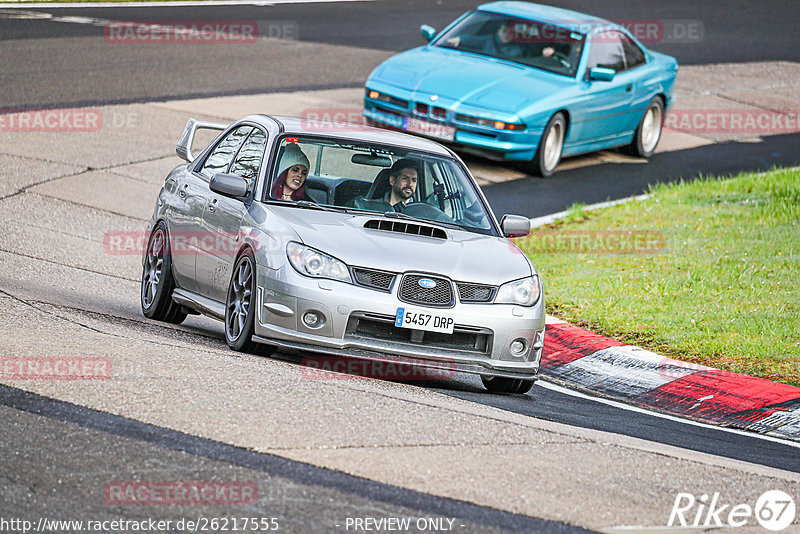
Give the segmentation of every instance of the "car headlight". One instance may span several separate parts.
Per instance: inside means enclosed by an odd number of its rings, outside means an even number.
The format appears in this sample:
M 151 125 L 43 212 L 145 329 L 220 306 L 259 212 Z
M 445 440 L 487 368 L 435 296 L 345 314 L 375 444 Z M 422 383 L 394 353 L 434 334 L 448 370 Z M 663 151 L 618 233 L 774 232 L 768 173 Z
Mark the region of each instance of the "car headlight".
M 495 299 L 495 303 L 502 304 L 515 304 L 523 306 L 532 306 L 539 300 L 540 294 L 540 287 L 537 274 L 523 279 L 506 283 L 500 286 Z
M 352 281 L 347 265 L 337 259 L 322 252 L 295 242 L 290 242 L 287 246 L 287 255 L 293 267 L 302 274 L 313 277 L 322 278 L 327 278 L 351 283 Z

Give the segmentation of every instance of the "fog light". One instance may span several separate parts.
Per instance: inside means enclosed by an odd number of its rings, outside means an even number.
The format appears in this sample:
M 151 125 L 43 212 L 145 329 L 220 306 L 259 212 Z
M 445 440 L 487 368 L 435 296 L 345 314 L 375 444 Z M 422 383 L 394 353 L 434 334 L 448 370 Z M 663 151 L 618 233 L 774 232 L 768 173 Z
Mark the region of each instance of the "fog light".
M 513 355 L 521 355 L 526 349 L 527 344 L 526 340 L 520 338 L 513 341 L 510 345 L 510 350 Z
M 313 328 L 320 325 L 321 319 L 319 315 L 316 312 L 310 311 L 305 313 L 302 317 L 303 323 L 310 328 Z

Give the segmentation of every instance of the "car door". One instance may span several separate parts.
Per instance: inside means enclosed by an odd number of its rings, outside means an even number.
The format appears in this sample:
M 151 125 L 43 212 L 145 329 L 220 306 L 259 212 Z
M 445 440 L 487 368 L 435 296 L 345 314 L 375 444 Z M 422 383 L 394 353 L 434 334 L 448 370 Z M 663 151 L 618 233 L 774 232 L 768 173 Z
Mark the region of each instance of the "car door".
M 166 180 L 165 185 L 166 190 L 170 192 L 172 198 L 167 220 L 169 233 L 172 268 L 172 273 L 178 287 L 191 291 L 197 291 L 195 264 L 198 242 L 197 237 L 201 229 L 201 221 L 203 209 L 205 204 L 203 198 L 207 185 L 200 176 L 193 172 L 190 167 Z
M 214 237 L 197 257 L 197 275 L 201 294 L 219 302 L 225 302 L 227 290 L 235 257 L 240 247 L 241 241 L 239 233 L 241 221 L 247 210 L 247 206 L 244 199 L 237 199 L 224 196 L 209 190 L 209 197 L 203 215 L 203 223 L 204 233 Z M 266 146 L 267 136 L 261 128 L 253 127 L 227 169 L 219 172 L 224 172 L 245 178 L 248 182 L 248 199 L 252 194 L 261 168 Z
M 603 31 L 592 36 L 584 79 L 584 91 L 581 117 L 576 117 L 572 127 L 577 128 L 574 133 L 579 144 L 591 144 L 620 137 L 630 130 L 632 122 L 635 118 L 631 106 L 633 98 L 635 75 L 626 70 L 624 49 L 620 32 L 614 31 Z M 616 73 L 612 81 L 589 80 L 589 70 L 595 67 L 612 68 Z
M 626 72 L 631 78 L 632 89 L 631 106 L 632 113 L 627 126 L 631 131 L 636 129 L 651 99 L 660 86 L 657 80 L 649 80 L 646 65 L 646 56 L 643 50 L 629 36 L 622 33 L 620 37 L 622 41 Z
M 218 143 L 199 167 L 196 173 L 203 183 L 202 192 L 198 199 L 199 204 L 196 214 L 197 231 L 196 235 L 197 245 L 195 260 L 196 291 L 203 295 L 207 294 L 208 275 L 206 271 L 209 261 L 208 256 L 213 256 L 215 249 L 224 246 L 225 235 L 217 235 L 214 231 L 210 231 L 205 222 L 205 213 L 209 205 L 217 199 L 218 195 L 210 190 L 209 185 L 210 179 L 214 174 L 227 172 L 244 141 L 254 128 L 248 125 L 242 125 L 232 130 L 222 139 Z

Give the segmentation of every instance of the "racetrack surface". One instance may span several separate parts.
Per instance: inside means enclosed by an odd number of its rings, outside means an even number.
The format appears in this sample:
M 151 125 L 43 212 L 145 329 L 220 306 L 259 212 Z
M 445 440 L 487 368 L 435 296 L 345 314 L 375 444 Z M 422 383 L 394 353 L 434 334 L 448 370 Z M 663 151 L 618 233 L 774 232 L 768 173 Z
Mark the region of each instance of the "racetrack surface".
M 798 448 L 788 444 L 667 419 L 541 386 L 524 396 L 495 396 L 482 392 L 474 376 L 408 384 L 362 379 L 314 380 L 305 375 L 298 355 L 273 359 L 229 352 L 217 322 L 193 316 L 178 328 L 145 320 L 138 309 L 139 257 L 108 250 L 107 232 L 142 232 L 164 174 L 179 161 L 171 152 L 187 114 L 165 105 L 138 105 L 102 108 L 108 127 L 94 133 L 0 133 L 0 202 L 6 223 L 0 230 L 0 355 L 27 357 L 77 355 L 110 358 L 113 376 L 103 381 L 6 381 L 0 385 L 3 471 L 0 487 L 0 516 L 125 517 L 197 515 L 280 515 L 288 531 L 338 532 L 348 516 L 438 516 L 459 519 L 465 532 L 605 530 L 624 525 L 665 526 L 676 494 L 720 491 L 729 502 L 751 502 L 766 490 L 783 488 L 797 496 Z M 35 9 L 30 11 L 104 19 L 261 19 L 298 21 L 301 41 L 265 41 L 249 48 L 109 45 L 102 40 L 102 29 L 90 24 L 11 18 L 0 9 L 0 72 L 4 108 L 159 100 L 194 95 L 291 92 L 302 88 L 359 87 L 370 70 L 393 51 L 417 44 L 418 23 L 440 25 L 465 9 L 466 4 L 445 2 L 431 15 L 429 2 L 369 3 L 190 9 Z M 718 143 L 657 155 L 650 164 L 608 163 L 566 170 L 549 180 L 519 179 L 484 187 L 496 211 L 539 215 L 561 210 L 573 202 L 593 202 L 642 192 L 648 183 L 704 173 L 724 173 L 798 163 L 798 135 L 763 137 L 759 143 Z M 693 6 L 646 2 L 634 14 L 620 1 L 592 7 L 611 18 L 702 18 L 709 40 L 704 45 L 670 49 L 683 63 L 796 59 L 795 3 L 770 3 L 770 9 L 724 4 L 729 17 L 719 17 L 715 1 Z M 256 507 L 223 509 L 106 506 L 101 488 L 112 480 L 199 480 L 254 480 L 263 498 Z M 767 38 L 770 46 L 746 46 Z

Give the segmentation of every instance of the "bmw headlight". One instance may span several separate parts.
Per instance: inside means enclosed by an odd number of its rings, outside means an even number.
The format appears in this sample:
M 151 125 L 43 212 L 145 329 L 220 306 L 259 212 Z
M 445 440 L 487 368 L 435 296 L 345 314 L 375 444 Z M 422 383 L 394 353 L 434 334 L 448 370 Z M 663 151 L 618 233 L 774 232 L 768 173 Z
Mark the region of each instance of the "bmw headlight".
M 534 275 L 523 279 L 506 283 L 499 287 L 494 303 L 503 304 L 515 304 L 523 306 L 532 306 L 539 300 L 540 294 L 540 286 L 538 276 Z
M 293 267 L 302 274 L 313 277 L 322 278 L 327 278 L 350 283 L 352 282 L 348 267 L 344 263 L 337 259 L 322 252 L 295 242 L 290 242 L 287 246 L 287 255 Z

